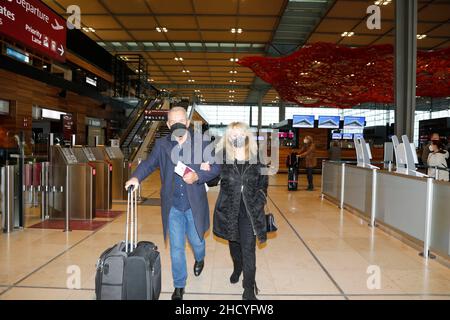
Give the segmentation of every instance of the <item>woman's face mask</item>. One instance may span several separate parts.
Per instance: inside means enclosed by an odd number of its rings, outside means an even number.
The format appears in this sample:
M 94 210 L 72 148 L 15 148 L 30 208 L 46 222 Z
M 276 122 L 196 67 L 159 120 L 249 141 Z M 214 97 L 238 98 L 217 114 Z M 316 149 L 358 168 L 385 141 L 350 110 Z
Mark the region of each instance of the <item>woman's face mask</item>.
M 434 149 L 432 145 L 429 146 L 429 151 L 432 152 L 434 152 Z
M 246 139 L 246 137 L 244 136 L 238 136 L 236 137 L 232 137 L 231 142 L 234 148 L 241 148 L 245 147 Z
M 304 141 L 304 144 L 308 144 L 309 142 L 309 140 L 308 139 L 304 139 L 303 143 Z

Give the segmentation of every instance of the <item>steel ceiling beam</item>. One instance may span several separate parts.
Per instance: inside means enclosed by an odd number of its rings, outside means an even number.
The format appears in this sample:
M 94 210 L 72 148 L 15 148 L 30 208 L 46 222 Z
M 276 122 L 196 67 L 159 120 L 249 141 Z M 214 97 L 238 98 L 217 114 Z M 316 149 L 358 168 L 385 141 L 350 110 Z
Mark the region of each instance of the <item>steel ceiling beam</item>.
M 299 47 L 305 44 L 307 40 L 326 14 L 331 6 L 334 4 L 335 0 L 326 0 L 322 2 L 312 1 L 304 1 L 300 2 L 292 1 L 288 1 L 283 14 L 278 25 L 271 42 L 267 47 L 265 53 L 269 56 L 281 56 L 289 54 L 293 52 Z M 256 90 L 250 91 L 245 103 L 250 103 L 257 104 L 261 94 L 266 95 L 271 86 L 256 76 L 253 85 L 255 87 L 265 87 L 264 91 L 260 92 Z

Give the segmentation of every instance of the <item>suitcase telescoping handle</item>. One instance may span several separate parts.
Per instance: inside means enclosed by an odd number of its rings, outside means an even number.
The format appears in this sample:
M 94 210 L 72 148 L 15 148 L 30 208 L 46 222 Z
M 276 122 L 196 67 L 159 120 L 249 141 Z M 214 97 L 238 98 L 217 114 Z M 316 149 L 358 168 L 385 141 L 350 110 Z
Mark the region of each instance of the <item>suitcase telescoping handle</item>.
M 137 245 L 137 193 L 134 189 L 134 186 L 130 186 L 127 191 L 128 191 L 127 211 L 126 222 L 125 246 L 126 253 L 133 252 Z

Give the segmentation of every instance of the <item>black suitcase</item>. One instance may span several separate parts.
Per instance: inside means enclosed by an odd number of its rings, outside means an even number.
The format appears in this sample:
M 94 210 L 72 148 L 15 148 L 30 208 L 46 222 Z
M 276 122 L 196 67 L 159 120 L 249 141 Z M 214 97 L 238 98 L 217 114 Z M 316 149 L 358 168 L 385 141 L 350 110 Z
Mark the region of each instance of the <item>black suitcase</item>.
M 161 292 L 161 264 L 160 255 L 154 243 L 145 241 L 137 242 L 137 194 L 130 189 L 128 192 L 128 201 L 126 223 L 126 240 L 119 243 L 105 251 L 100 257 L 97 264 L 97 270 L 95 282 L 95 290 L 97 300 L 158 300 Z
M 293 167 L 291 165 L 288 169 L 288 190 L 291 191 L 296 191 L 298 188 L 298 176 L 297 167 Z

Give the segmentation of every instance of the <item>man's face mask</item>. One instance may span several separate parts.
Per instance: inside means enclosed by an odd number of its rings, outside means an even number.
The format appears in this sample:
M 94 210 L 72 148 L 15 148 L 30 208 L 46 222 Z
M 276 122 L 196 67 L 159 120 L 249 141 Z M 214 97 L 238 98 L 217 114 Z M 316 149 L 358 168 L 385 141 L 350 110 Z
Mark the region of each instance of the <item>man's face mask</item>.
M 246 137 L 244 136 L 238 136 L 234 138 L 232 138 L 231 142 L 234 148 L 241 148 L 245 147 L 246 139 Z
M 187 126 L 184 124 L 179 122 L 174 124 L 170 127 L 171 133 L 172 135 L 179 138 L 184 136 L 185 135 L 187 130 Z

